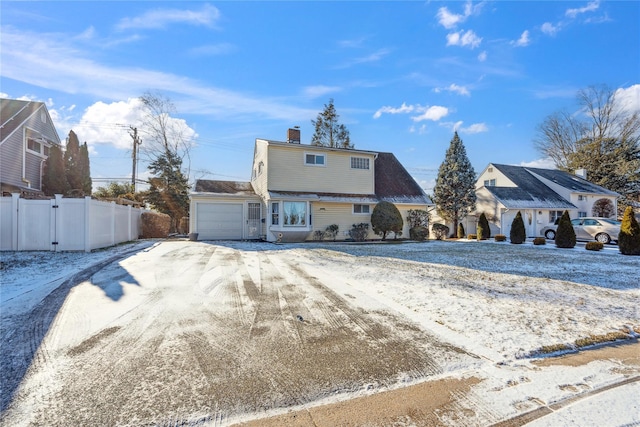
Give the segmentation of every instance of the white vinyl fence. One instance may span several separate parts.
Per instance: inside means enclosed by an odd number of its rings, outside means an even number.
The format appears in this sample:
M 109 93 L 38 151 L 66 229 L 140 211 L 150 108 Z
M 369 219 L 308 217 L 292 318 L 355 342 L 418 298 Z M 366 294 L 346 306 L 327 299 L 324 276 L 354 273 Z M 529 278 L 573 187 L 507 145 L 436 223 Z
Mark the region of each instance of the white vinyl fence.
M 86 251 L 111 246 L 123 242 L 137 239 L 140 233 L 142 209 L 119 205 L 112 202 L 97 201 L 87 197 L 81 199 L 73 198 L 62 198 L 61 194 L 50 200 L 35 200 L 21 199 L 18 194 L 12 194 L 12 197 L 0 197 L 0 250 L 5 251 L 45 250 L 52 251 Z

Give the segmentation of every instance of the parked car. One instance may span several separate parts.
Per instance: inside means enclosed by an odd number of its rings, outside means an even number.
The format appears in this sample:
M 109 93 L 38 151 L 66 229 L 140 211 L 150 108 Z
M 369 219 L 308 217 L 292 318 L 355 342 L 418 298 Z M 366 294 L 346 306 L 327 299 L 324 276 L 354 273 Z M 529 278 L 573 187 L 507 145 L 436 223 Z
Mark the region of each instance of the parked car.
M 610 218 L 584 217 L 582 218 L 572 219 L 571 222 L 574 228 L 577 240 L 595 240 L 604 244 L 609 243 L 612 241 L 617 241 L 620 230 L 621 222 Z M 542 228 L 541 233 L 546 239 L 554 240 L 556 235 L 557 220 L 555 225 Z

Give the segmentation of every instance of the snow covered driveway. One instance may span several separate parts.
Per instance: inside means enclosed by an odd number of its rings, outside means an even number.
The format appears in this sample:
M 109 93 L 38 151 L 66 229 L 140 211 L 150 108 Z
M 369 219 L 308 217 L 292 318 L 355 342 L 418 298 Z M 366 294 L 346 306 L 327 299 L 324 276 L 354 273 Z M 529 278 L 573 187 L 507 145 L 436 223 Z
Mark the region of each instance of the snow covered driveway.
M 440 341 L 381 306 L 366 311 L 348 302 L 351 297 L 336 293 L 324 282 L 334 280 L 330 274 L 315 278 L 292 252 L 241 251 L 211 244 L 171 241 L 102 268 L 67 294 L 50 294 L 44 304 L 60 308 L 42 342 L 37 342 L 37 334 L 25 337 L 27 348 L 38 348 L 7 417 L 8 424 L 58 425 L 177 424 L 187 421 L 226 419 L 230 416 L 304 403 L 336 394 L 383 386 L 442 373 L 450 363 L 470 362 L 474 358 Z M 33 318 L 5 320 L 32 322 Z
M 640 375 L 640 360 L 600 360 L 575 366 L 538 366 L 525 356 L 542 346 L 573 342 L 588 335 L 639 329 L 638 257 L 474 242 L 431 242 L 423 244 L 342 245 L 326 244 L 276 245 L 263 243 L 166 241 L 152 246 L 152 242 L 90 254 L 39 254 L 35 262 L 26 261 L 31 254 L 3 255 L 1 365 L 3 425 L 164 425 L 227 424 L 280 410 L 340 400 L 431 380 L 471 380 L 473 391 L 446 391 L 454 401 L 432 416 L 440 426 L 484 426 Z M 639 421 L 627 401 L 626 410 L 609 419 L 620 424 Z M 399 421 L 420 425 L 415 410 Z M 4 268 L 6 257 L 13 268 Z M 603 273 L 604 266 L 617 274 Z

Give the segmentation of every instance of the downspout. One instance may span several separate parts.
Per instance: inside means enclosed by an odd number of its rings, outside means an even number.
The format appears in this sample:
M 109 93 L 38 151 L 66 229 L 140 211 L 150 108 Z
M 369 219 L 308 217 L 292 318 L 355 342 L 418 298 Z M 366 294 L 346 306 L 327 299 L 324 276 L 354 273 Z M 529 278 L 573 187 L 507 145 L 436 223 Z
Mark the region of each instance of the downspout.
M 22 161 L 22 182 L 26 183 L 29 189 L 30 187 L 31 189 L 31 183 L 30 181 L 26 179 L 26 154 L 27 146 L 26 129 L 27 128 L 23 127 L 23 140 Z

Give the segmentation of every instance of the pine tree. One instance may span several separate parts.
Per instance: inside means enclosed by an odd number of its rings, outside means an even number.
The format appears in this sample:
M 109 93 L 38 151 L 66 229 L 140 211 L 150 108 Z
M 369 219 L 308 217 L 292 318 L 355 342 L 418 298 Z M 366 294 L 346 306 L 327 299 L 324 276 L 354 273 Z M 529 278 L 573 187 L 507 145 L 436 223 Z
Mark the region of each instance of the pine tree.
M 311 143 L 312 145 L 350 149 L 354 148 L 350 141 L 349 131 L 344 125 L 338 123 L 338 115 L 333 104 L 334 100 L 330 98 L 329 105 L 325 104 L 323 112 L 318 114 L 317 119 L 311 121 L 315 128 Z
M 456 131 L 445 156 L 445 159 L 439 168 L 438 176 L 434 190 L 434 200 L 436 204 L 438 212 L 445 220 L 453 222 L 453 230 L 457 230 L 457 226 L 460 219 L 464 218 L 471 210 L 475 209 L 476 196 L 475 191 L 475 186 L 476 174 L 467 156 L 465 148 Z
M 571 248 L 575 247 L 576 243 L 576 236 L 575 231 L 571 222 L 568 211 L 565 210 L 558 223 L 555 240 L 556 247 L 561 248 Z
M 478 237 L 482 239 L 483 240 L 489 239 L 491 237 L 491 233 L 489 224 L 485 214 L 484 215 L 484 212 L 480 215 L 478 223 L 478 228 L 482 230 L 482 232 L 478 231 Z
M 80 165 L 80 149 L 78 137 L 72 129 L 68 136 L 64 157 L 65 173 L 70 190 L 81 190 L 83 187 Z
M 519 210 L 512 222 L 510 233 L 510 242 L 513 244 L 522 244 L 526 239 L 526 232 L 524 223 L 521 212 Z
M 164 154 L 156 158 L 147 168 L 153 173 L 154 177 L 150 179 L 150 186 L 146 200 L 157 210 L 162 213 L 168 214 L 172 219 L 172 231 L 177 230 L 178 225 L 182 217 L 187 215 L 189 210 L 189 198 L 188 194 L 189 188 L 188 179 L 181 171 L 182 161 L 176 153 L 167 150 Z
M 635 218 L 633 208 L 629 206 L 625 208 L 618 240 L 619 251 L 625 255 L 640 255 L 640 226 Z
M 394 232 L 396 237 L 402 233 L 403 223 L 402 217 L 397 207 L 392 203 L 385 201 L 381 201 L 375 206 L 371 216 L 371 223 L 373 231 L 377 234 L 382 236 L 382 240 L 385 240 L 386 236 L 389 232 Z
M 462 239 L 463 237 L 464 239 L 466 235 L 464 227 L 462 223 L 461 222 L 458 226 L 457 231 L 457 238 Z
M 81 177 L 81 189 L 85 196 L 91 195 L 92 191 L 92 182 L 90 174 L 90 163 L 88 149 L 86 141 L 80 148 L 79 165 L 78 164 L 80 179 Z
M 43 191 L 46 195 L 51 196 L 58 194 L 64 195 L 68 192 L 69 187 L 65 173 L 64 159 L 61 148 L 57 145 L 54 145 L 50 148 L 49 155 L 44 164 L 44 172 L 42 185 Z

